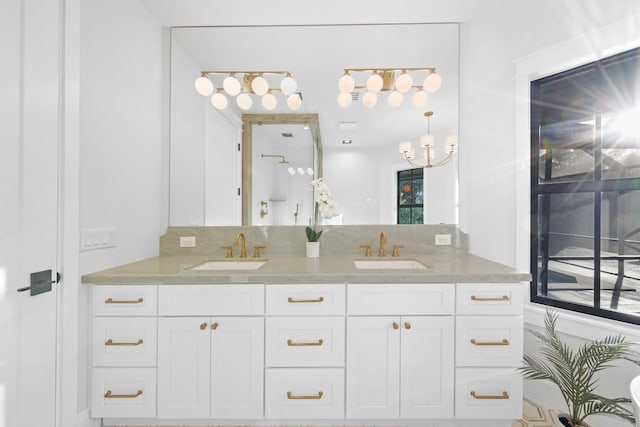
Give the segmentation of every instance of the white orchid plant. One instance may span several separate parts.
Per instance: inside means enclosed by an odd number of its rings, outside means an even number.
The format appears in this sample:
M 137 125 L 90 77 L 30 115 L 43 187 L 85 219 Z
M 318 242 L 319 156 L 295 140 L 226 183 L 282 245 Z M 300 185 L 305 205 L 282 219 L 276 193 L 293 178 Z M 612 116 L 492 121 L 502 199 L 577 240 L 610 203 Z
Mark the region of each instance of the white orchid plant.
M 313 227 L 307 226 L 305 230 L 309 242 L 317 242 L 320 238 L 322 234 L 322 230 L 317 230 L 319 218 L 328 219 L 337 215 L 336 209 L 337 205 L 336 201 L 332 197 L 328 187 L 322 178 L 310 182 L 314 188 L 314 192 L 316 204 L 314 212 L 314 223 Z

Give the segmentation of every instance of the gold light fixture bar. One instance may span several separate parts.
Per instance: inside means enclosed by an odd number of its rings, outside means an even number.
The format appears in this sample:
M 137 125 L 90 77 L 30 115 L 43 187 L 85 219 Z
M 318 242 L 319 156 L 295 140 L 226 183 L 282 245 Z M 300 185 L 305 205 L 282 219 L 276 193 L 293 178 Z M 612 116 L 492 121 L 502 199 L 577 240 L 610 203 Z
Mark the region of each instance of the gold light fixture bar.
M 424 107 L 428 98 L 427 94 L 437 91 L 441 85 L 442 80 L 435 67 L 382 67 L 370 68 L 344 68 L 344 75 L 338 80 L 338 86 L 340 93 L 338 97 L 338 104 L 344 108 L 348 107 L 352 101 L 351 92 L 366 88 L 366 92 L 362 98 L 363 105 L 369 109 L 377 104 L 378 92 L 389 92 L 387 101 L 390 106 L 396 108 L 402 104 L 404 94 L 411 90 L 415 91 L 412 101 L 415 107 Z M 357 84 L 351 73 L 370 73 L 365 85 Z M 414 85 L 415 73 L 425 73 L 424 80 Z

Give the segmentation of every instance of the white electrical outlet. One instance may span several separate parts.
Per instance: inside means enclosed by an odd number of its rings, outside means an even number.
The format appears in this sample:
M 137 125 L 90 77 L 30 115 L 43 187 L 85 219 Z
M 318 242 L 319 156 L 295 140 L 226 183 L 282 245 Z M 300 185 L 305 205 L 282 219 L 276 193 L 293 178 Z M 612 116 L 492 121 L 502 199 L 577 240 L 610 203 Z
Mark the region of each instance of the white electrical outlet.
M 196 247 L 196 237 L 194 236 L 188 236 L 184 237 L 180 237 L 180 247 L 183 248 L 191 248 Z
M 439 234 L 435 235 L 435 245 L 451 245 L 451 235 L 449 234 Z
M 110 228 L 82 229 L 80 237 L 80 250 L 83 251 L 98 249 L 108 248 L 117 246 L 117 228 Z

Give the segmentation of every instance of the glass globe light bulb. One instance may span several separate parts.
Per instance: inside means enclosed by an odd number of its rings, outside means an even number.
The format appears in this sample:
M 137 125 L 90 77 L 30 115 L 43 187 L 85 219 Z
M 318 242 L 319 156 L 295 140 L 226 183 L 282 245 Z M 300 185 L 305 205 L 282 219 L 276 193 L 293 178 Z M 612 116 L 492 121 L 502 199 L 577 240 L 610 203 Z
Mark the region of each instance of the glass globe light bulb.
M 211 98 L 211 103 L 213 107 L 219 110 L 221 110 L 225 109 L 228 105 L 228 101 L 224 94 L 217 92 Z
M 298 93 L 290 95 L 287 99 L 287 104 L 290 109 L 294 111 L 295 111 L 299 110 L 302 104 L 302 101 L 299 95 L 297 94 Z
M 341 92 L 338 96 L 338 104 L 343 108 L 345 108 L 349 106 L 352 102 L 352 97 L 350 92 Z
M 398 91 L 392 91 L 389 95 L 387 101 L 388 101 L 388 105 L 394 108 L 398 107 L 402 104 L 403 100 L 403 94 Z
M 276 97 L 272 94 L 270 93 L 266 93 L 261 99 L 262 106 L 267 110 L 273 110 L 277 105 L 277 101 Z
M 419 90 L 413 95 L 412 100 L 414 107 L 420 108 L 425 106 L 428 99 L 428 93 L 423 90 Z
M 411 150 L 412 146 L 411 142 L 407 141 L 406 141 L 399 143 L 399 152 L 403 154 L 406 153 L 407 153 Z
M 383 85 L 383 80 L 382 78 L 379 74 L 375 73 L 368 78 L 366 85 L 368 90 L 373 93 L 377 93 L 382 89 Z
M 420 137 L 420 145 L 423 147 L 431 146 L 434 144 L 435 140 L 434 136 L 431 134 L 425 134 Z
M 354 78 L 350 75 L 349 74 L 345 74 L 339 79 L 338 86 L 341 93 L 347 93 L 352 91 L 355 87 L 355 82 Z
M 251 108 L 252 106 L 252 100 L 249 94 L 245 93 L 241 93 L 243 94 L 238 95 L 236 99 L 236 102 L 239 108 L 243 110 L 247 110 Z
M 314 170 L 313 169 L 309 167 L 308 169 L 307 167 L 307 174 L 311 176 L 313 176 L 314 172 Z
M 427 76 L 424 81 L 423 87 L 426 92 L 432 93 L 438 90 L 441 86 L 442 80 L 439 74 L 434 71 Z
M 292 95 L 296 92 L 297 88 L 297 84 L 295 80 L 290 76 L 285 76 L 282 80 L 280 84 L 281 92 L 288 96 Z
M 304 175 L 305 172 L 303 168 L 299 167 L 297 169 L 297 173 L 300 175 Z
M 293 176 L 296 172 L 294 168 L 289 166 L 287 170 L 289 174 Z
M 269 87 L 267 80 L 263 77 L 261 76 L 257 76 L 252 79 L 251 83 L 251 87 L 253 91 L 256 95 L 261 96 L 265 95 L 268 91 Z
M 241 89 L 241 85 L 237 78 L 233 77 L 235 76 L 230 75 L 223 80 L 223 86 L 224 90 L 227 94 L 231 96 L 235 96 L 239 94 Z
M 413 82 L 411 75 L 405 72 L 404 72 L 396 79 L 395 86 L 396 90 L 400 92 L 400 93 L 404 93 L 408 91 L 412 86 Z
M 208 77 L 202 76 L 197 78 L 195 82 L 195 86 L 196 90 L 200 95 L 204 96 L 208 96 L 212 94 L 214 90 L 214 85 Z
M 368 108 L 371 108 L 376 105 L 377 101 L 377 95 L 372 92 L 368 92 L 363 96 L 362 101 L 364 106 Z

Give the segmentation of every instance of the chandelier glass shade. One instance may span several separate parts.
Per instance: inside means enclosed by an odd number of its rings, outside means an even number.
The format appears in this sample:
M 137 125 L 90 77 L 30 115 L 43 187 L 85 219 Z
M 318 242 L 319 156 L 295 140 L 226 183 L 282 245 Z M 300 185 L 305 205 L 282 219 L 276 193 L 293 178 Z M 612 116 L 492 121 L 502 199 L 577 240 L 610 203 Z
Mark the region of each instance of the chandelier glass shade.
M 278 104 L 278 100 L 274 93 L 281 92 L 286 98 L 286 103 L 289 109 L 295 111 L 299 110 L 302 105 L 302 96 L 297 90 L 297 84 L 289 71 L 202 71 L 201 76 L 196 79 L 195 88 L 198 94 L 211 97 L 210 101 L 213 107 L 220 110 L 226 109 L 229 104 L 229 97 L 235 97 L 236 105 L 242 110 L 249 110 L 254 104 L 254 98 L 260 99 L 260 104 L 266 110 L 273 110 Z
M 446 156 L 441 160 L 434 163 L 436 153 L 434 148 L 435 138 L 430 131 L 430 118 L 434 112 L 428 111 L 423 114 L 427 119 L 428 126 L 427 133 L 420 137 L 420 145 L 423 150 L 423 157 L 426 162 L 425 164 L 420 164 L 413 161 L 416 157 L 416 152 L 411 142 L 407 141 L 399 143 L 399 151 L 405 160 L 412 166 L 418 168 L 431 168 L 441 166 L 449 162 L 457 151 L 458 143 L 457 136 L 452 134 L 447 136 L 445 142 L 445 146 Z
M 409 68 L 344 68 L 344 74 L 338 81 L 338 104 L 344 108 L 348 107 L 357 96 L 351 95 L 357 91 L 366 91 L 361 99 L 364 106 L 370 108 L 376 105 L 380 92 L 388 92 L 387 102 L 391 107 L 396 108 L 403 104 L 404 94 L 410 94 L 414 106 L 418 108 L 424 107 L 428 99 L 428 93 L 436 92 L 442 84 L 442 79 L 435 68 Z M 369 76 L 359 85 L 352 74 L 359 76 L 364 73 Z M 422 84 L 415 84 L 418 80 Z

